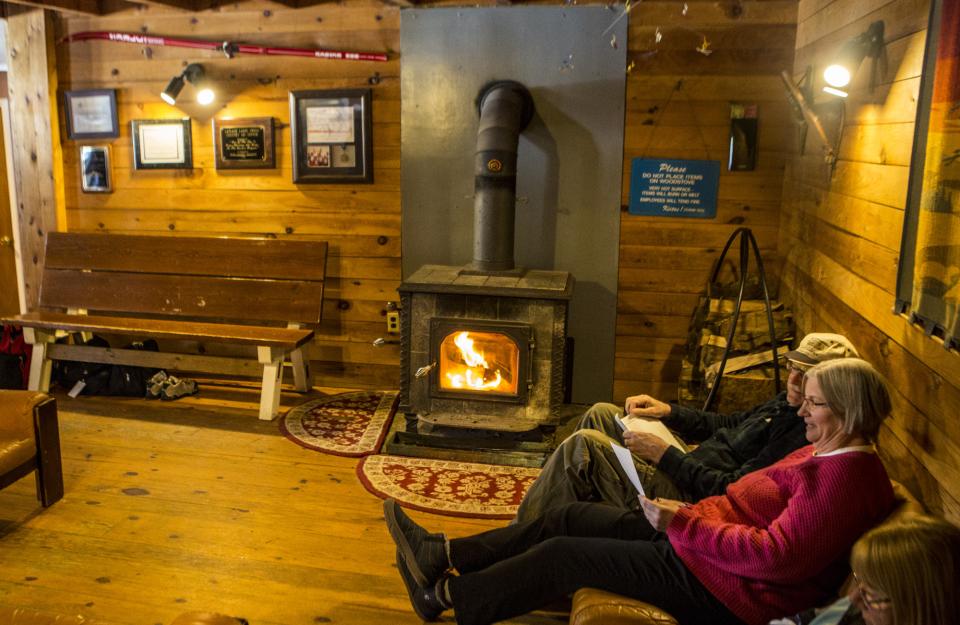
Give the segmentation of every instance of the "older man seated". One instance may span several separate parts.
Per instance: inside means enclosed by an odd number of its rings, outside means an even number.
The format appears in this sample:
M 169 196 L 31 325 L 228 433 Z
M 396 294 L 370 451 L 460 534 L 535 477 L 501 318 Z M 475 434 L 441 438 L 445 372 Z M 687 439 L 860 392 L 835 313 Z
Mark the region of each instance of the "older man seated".
M 646 395 L 633 396 L 626 400 L 625 414 L 661 419 L 667 427 L 685 437 L 702 441 L 695 450 L 685 453 L 651 434 L 628 432 L 622 434 L 613 417 L 624 411 L 608 402 L 595 404 L 586 412 L 575 432 L 560 444 L 528 491 L 518 510 L 516 521 L 521 522 L 536 518 L 549 509 L 577 501 L 603 502 L 631 510 L 638 506 L 637 491 L 630 483 L 611 448 L 610 442 L 625 443 L 631 452 L 646 495 L 694 502 L 708 496 L 722 494 L 727 486 L 749 472 L 766 467 L 806 444 L 804 424 L 796 413 L 802 401 L 800 387 L 804 371 L 816 364 L 837 358 L 858 357 L 857 351 L 846 337 L 837 334 L 813 333 L 804 337 L 797 348 L 786 354 L 787 390 L 769 401 L 742 412 L 723 415 L 665 403 Z

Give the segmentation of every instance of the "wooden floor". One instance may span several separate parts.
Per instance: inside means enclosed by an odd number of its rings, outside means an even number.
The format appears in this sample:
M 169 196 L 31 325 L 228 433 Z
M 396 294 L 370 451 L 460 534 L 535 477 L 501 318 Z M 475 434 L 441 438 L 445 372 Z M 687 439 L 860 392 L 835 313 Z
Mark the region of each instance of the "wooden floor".
M 383 521 L 381 500 L 364 489 L 355 475 L 356 459 L 327 455 L 302 448 L 282 436 L 275 422 L 262 422 L 256 418 L 257 394 L 253 387 L 203 385 L 200 395 L 172 402 L 119 398 L 70 398 L 57 393 L 66 495 L 48 510 L 38 506 L 32 475 L 0 492 L 0 604 L 87 617 L 95 623 L 126 625 L 165 625 L 183 611 L 206 610 L 246 617 L 252 625 L 374 624 L 410 624 L 420 622 L 411 610 L 394 562 L 394 548 Z M 428 528 L 459 536 L 497 526 L 504 522 L 463 519 L 414 512 L 410 514 Z M 284 407 L 345 389 L 316 389 L 307 397 L 284 392 Z M 556 623 L 565 621 L 555 616 L 529 616 L 514 623 Z

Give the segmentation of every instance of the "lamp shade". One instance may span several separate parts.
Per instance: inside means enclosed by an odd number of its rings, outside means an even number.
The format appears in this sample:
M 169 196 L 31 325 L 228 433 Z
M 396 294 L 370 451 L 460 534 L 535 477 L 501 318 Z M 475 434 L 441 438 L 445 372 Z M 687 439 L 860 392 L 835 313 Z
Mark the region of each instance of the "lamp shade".
M 871 24 L 867 30 L 858 36 L 846 42 L 840 49 L 836 56 L 823 72 L 823 79 L 828 86 L 839 90 L 849 85 L 853 76 L 865 58 L 869 56 L 875 59 L 880 56 L 883 46 L 884 22 L 878 21 Z
M 184 84 L 184 80 L 182 75 L 179 75 L 172 78 L 165 89 L 161 92 L 161 98 L 170 105 L 175 105 L 176 100 L 183 88 Z

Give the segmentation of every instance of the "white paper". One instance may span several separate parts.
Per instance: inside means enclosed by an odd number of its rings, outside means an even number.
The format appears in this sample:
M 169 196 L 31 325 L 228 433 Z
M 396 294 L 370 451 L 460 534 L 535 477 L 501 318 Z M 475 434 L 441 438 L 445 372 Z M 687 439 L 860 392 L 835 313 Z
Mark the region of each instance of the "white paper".
M 77 133 L 108 133 L 113 131 L 113 120 L 110 95 L 95 95 L 93 96 L 75 96 L 70 99 L 69 107 L 72 117 L 73 130 Z
M 663 440 L 665 442 L 685 453 L 686 449 L 660 420 L 655 418 L 641 417 L 629 415 L 622 420 L 624 425 L 632 432 L 636 432 L 652 434 Z
M 611 446 L 614 452 L 622 466 L 628 478 L 642 497 L 646 497 L 645 492 L 639 478 L 633 459 L 631 452 L 627 449 L 615 443 L 611 442 Z
M 141 162 L 145 164 L 170 163 L 180 163 L 184 161 L 184 126 L 178 122 L 174 124 L 143 124 L 139 126 L 141 151 Z
M 319 106 L 306 108 L 307 143 L 354 143 L 354 110 L 352 106 Z
M 83 380 L 78 380 L 68 393 L 68 397 L 75 398 L 79 396 L 79 395 L 86 386 L 86 382 Z

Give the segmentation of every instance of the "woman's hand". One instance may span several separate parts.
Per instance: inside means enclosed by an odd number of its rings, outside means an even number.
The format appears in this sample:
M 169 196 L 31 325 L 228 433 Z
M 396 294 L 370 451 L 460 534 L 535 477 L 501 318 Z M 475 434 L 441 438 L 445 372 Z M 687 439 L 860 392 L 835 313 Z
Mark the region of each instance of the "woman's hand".
M 628 430 L 623 433 L 623 439 L 626 447 L 643 459 L 655 464 L 659 463 L 665 452 L 670 445 L 658 436 L 649 433 L 635 432 Z
M 686 504 L 680 501 L 656 498 L 656 500 L 651 500 L 640 495 L 640 502 L 645 516 L 651 525 L 658 531 L 665 531 L 674 517 L 677 511 Z
M 648 395 L 644 394 L 640 395 L 628 397 L 625 403 L 625 415 L 640 416 L 660 419 L 669 416 L 671 412 L 671 408 L 669 404 L 658 400 Z

